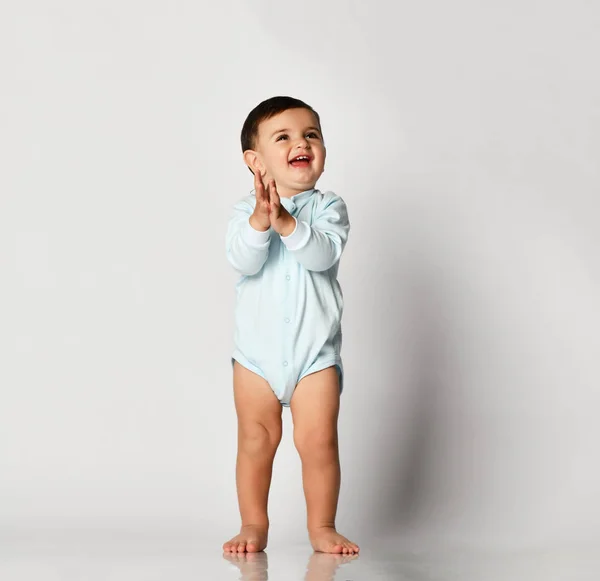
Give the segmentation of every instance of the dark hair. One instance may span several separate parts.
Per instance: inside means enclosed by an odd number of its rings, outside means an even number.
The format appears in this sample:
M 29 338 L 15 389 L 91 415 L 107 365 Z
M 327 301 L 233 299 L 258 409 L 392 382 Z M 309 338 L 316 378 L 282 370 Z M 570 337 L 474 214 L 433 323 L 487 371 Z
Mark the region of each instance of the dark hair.
M 314 114 L 319 128 L 321 128 L 320 118 L 317 112 L 310 106 L 298 99 L 286 96 L 277 96 L 268 99 L 262 102 L 251 111 L 245 121 L 241 133 L 241 144 L 243 152 L 254 148 L 260 123 L 272 117 L 289 109 L 302 108 L 309 110 Z

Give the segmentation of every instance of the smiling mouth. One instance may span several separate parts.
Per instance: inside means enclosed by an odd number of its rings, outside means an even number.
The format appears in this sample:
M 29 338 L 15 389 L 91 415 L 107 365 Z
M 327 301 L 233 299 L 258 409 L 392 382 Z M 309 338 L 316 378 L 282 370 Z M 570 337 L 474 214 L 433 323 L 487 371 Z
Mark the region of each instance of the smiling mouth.
M 297 168 L 308 167 L 310 163 L 311 159 L 311 157 L 307 155 L 301 155 L 296 157 L 290 161 L 290 165 Z

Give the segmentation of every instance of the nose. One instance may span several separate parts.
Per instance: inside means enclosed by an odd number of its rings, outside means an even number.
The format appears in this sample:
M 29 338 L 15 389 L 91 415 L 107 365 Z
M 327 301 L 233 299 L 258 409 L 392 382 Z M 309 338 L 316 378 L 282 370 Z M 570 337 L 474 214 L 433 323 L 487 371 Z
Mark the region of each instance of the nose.
M 296 147 L 299 148 L 304 148 L 309 149 L 310 147 L 309 143 L 305 137 L 303 137 L 299 139 L 297 144 Z

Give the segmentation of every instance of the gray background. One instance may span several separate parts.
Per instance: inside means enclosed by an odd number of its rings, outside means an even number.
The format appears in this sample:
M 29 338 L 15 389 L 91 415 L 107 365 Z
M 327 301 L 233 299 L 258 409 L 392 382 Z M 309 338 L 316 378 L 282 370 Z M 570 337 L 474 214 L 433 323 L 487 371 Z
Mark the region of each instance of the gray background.
M 372 2 L 145 2 L 129 0 L 86 3 L 62 0 L 2 3 L 0 21 L 0 528 L 5 534 L 89 530 L 137 534 L 184 531 L 203 535 L 217 548 L 238 529 L 234 474 L 236 427 L 231 388 L 233 272 L 225 260 L 224 233 L 232 205 L 252 189 L 251 175 L 242 163 L 238 134 L 246 114 L 262 99 L 285 93 L 306 100 L 321 113 L 328 152 L 326 171 L 318 185 L 342 195 L 348 205 L 353 230 L 339 271 L 346 301 L 344 321 L 346 381 L 340 424 L 343 483 L 339 514 L 340 529 L 360 542 L 378 535 L 452 540 L 480 546 L 511 547 L 593 542 L 600 537 L 600 467 L 598 461 L 600 386 L 600 201 L 600 76 L 598 67 L 600 11 L 594 2 Z M 301 543 L 306 537 L 299 461 L 291 440 L 291 419 L 286 409 L 284 440 L 276 460 L 271 500 L 272 537 Z

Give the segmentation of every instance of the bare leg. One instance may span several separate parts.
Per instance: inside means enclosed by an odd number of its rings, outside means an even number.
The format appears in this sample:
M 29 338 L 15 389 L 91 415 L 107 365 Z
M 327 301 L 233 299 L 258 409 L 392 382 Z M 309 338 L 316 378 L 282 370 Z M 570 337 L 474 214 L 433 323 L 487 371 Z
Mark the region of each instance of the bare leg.
M 267 544 L 269 521 L 267 513 L 267 506 L 274 456 L 281 439 L 282 429 L 282 406 L 266 381 L 236 362 L 234 366 L 234 396 L 238 422 L 238 450 L 236 468 L 237 493 L 242 524 L 240 534 L 223 544 L 223 550 L 231 552 L 256 552 L 264 550 Z
M 353 554 L 359 552 L 359 547 L 336 531 L 335 524 L 341 477 L 338 448 L 337 424 L 340 400 L 338 375 L 334 366 L 302 378 L 296 388 L 290 404 L 294 425 L 294 441 L 301 458 L 304 489 L 307 507 L 307 521 L 310 540 L 314 550 L 319 552 Z

